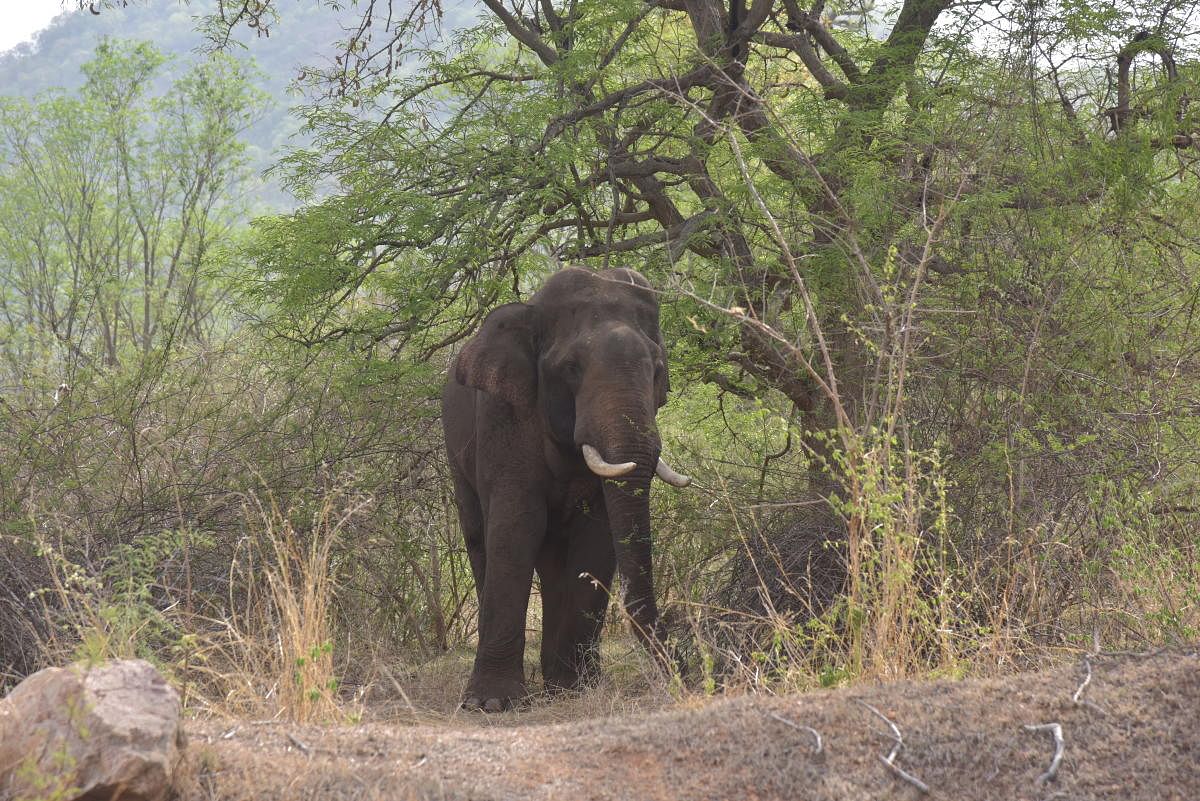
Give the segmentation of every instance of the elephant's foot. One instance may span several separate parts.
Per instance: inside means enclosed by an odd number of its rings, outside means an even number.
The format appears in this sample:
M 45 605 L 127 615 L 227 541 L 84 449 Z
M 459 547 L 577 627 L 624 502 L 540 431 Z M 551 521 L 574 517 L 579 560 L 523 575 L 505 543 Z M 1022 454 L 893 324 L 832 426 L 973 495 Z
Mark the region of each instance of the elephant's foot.
M 513 708 L 523 700 L 527 694 L 523 680 L 513 679 L 491 678 L 477 675 L 472 677 L 464 696 L 461 707 L 466 710 L 476 710 L 489 713 L 500 712 Z
M 578 660 L 573 660 L 569 663 L 557 660 L 552 664 L 543 664 L 543 678 L 546 692 L 551 694 L 576 691 L 582 690 L 596 685 L 601 677 L 598 660 L 594 657 Z

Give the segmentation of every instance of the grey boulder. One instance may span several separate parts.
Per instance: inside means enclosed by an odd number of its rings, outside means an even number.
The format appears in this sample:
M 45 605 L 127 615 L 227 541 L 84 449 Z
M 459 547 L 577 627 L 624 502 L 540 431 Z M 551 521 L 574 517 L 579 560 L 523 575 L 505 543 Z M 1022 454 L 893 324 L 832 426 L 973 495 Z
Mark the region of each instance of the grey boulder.
M 0 702 L 0 799 L 41 799 L 103 801 L 163 801 L 169 792 L 185 746 L 178 695 L 153 666 L 143 660 L 123 660 L 90 667 L 47 668 L 28 677 Z

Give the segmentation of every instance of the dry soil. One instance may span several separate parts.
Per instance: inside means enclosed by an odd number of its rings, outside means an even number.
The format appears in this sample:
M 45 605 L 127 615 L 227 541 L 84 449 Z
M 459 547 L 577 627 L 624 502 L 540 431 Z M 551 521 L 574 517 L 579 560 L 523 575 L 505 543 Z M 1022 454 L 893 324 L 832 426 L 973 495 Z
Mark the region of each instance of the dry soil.
M 783 799 L 1145 799 L 1186 801 L 1200 796 L 1200 655 L 1175 652 L 1146 655 L 1103 655 L 1090 658 L 1091 680 L 1081 689 L 1089 669 L 1082 663 L 1037 673 L 982 680 L 908 682 L 820 691 L 788 696 L 748 695 L 656 711 L 545 724 L 517 712 L 493 716 L 455 714 L 417 725 L 376 723 L 329 727 L 212 719 L 189 723 L 189 762 L 180 801 L 207 799 Z M 873 706 L 897 727 L 904 740 L 893 765 L 929 788 L 927 794 L 883 762 L 895 745 L 889 726 L 865 705 Z M 1057 750 L 1052 730 L 1026 727 L 1057 723 L 1062 733 L 1061 759 L 1052 777 L 1046 778 Z

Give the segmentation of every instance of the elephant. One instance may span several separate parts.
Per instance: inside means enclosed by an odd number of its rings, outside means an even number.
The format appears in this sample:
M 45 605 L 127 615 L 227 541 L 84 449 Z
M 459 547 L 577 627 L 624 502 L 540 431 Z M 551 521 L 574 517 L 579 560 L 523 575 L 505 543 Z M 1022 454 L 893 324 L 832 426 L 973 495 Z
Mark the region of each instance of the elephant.
M 549 692 L 579 688 L 598 674 L 598 645 L 615 569 L 620 568 L 626 610 L 640 641 L 657 657 L 665 658 L 664 634 L 656 605 L 651 564 L 650 487 L 654 476 L 681 488 L 691 481 L 662 461 L 655 413 L 666 403 L 670 385 L 656 295 L 643 275 L 627 267 L 595 271 L 570 266 L 552 274 L 526 303 L 509 303 L 493 309 L 450 366 L 442 397 L 444 435 L 457 509 L 478 598 L 478 644 L 462 707 L 492 712 L 510 708 L 527 696 L 524 666 L 526 619 L 534 572 L 539 580 L 544 613 L 540 661 L 544 685 Z

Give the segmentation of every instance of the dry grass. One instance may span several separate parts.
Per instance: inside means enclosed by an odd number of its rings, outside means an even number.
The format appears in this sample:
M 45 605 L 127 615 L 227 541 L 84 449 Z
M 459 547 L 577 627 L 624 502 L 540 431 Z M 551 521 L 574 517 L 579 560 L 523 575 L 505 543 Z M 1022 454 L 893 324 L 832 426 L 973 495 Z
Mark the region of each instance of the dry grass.
M 612 715 L 603 706 L 572 706 L 566 718 L 562 705 L 491 715 L 443 716 L 440 720 L 335 727 L 266 722 L 197 721 L 190 724 L 192 770 L 180 789 L 181 799 L 300 798 L 344 799 L 441 798 L 528 799 L 532 798 L 647 799 L 811 798 L 831 800 L 918 796 L 878 762 L 890 745 L 859 701 L 877 705 L 904 733 L 899 765 L 931 786 L 934 797 L 962 799 L 1029 798 L 1061 792 L 1078 799 L 1186 799 L 1193 795 L 1197 772 L 1189 754 L 1199 746 L 1191 699 L 1199 688 L 1196 655 L 1175 653 L 1140 657 L 1096 657 L 1092 663 L 1094 679 L 1086 697 L 1099 709 L 1070 702 L 1081 680 L 1077 665 L 1001 679 L 873 685 L 771 698 L 763 694 Z M 1046 738 L 1029 734 L 1022 726 L 1051 720 L 1061 723 L 1067 737 L 1067 753 L 1054 786 L 1037 784 L 1054 751 Z M 776 719 L 814 728 L 823 737 L 824 751 L 816 755 L 811 736 Z
M 603 683 L 577 696 L 533 699 L 522 715 L 543 721 L 597 707 L 617 713 L 746 692 L 776 693 L 902 677 L 992 675 L 1043 665 L 1091 650 L 1187 640 L 1200 625 L 1195 544 L 1184 535 L 1188 518 L 1155 517 L 1132 505 L 1105 533 L 1108 552 L 1089 548 L 1097 530 L 1080 507 L 1052 527 L 1010 525 L 1011 535 L 984 560 L 949 512 L 946 483 L 935 455 L 861 442 L 855 453 L 852 489 L 833 500 L 792 493 L 794 508 L 823 510 L 807 519 L 792 511 L 772 518 L 747 502 L 746 484 L 759 482 L 753 454 L 733 468 L 715 459 L 681 467 L 713 479 L 657 510 L 659 553 L 656 571 L 683 660 L 679 676 L 662 676 L 631 641 L 618 603 L 604 636 Z M 356 582 L 383 595 L 393 577 L 370 572 L 382 559 L 358 561 L 359 543 L 369 543 L 381 553 L 400 549 L 414 535 L 440 544 L 418 554 L 430 565 L 445 564 L 447 582 L 459 553 L 441 547 L 454 532 L 448 509 L 410 499 L 420 531 L 384 530 L 374 496 L 351 476 L 287 495 L 237 493 L 239 514 L 218 537 L 184 527 L 130 537 L 90 564 L 79 559 L 80 544 L 104 543 L 105 532 L 91 529 L 77 511 L 51 513 L 34 503 L 33 531 L 47 579 L 26 606 L 36 604 L 42 663 L 136 655 L 152 658 L 177 680 L 189 708 L 199 714 L 299 721 L 341 721 L 386 718 L 424 720 L 453 716 L 470 668 L 470 624 L 446 628 L 424 648 L 400 647 L 346 601 Z M 410 585 L 401 615 L 410 629 L 431 618 L 430 603 L 447 596 L 460 622 L 472 618 L 470 586 L 455 584 L 448 593 L 427 582 Z M 536 592 L 529 623 L 530 688 L 540 687 L 534 662 L 540 625 Z M 785 492 L 810 465 L 797 457 L 778 482 Z M 717 543 L 706 561 L 694 557 L 701 533 Z M 192 584 L 203 553 L 205 583 Z
M 199 616 L 191 625 L 199 631 L 187 667 L 190 695 L 195 705 L 219 714 L 287 719 L 296 722 L 345 720 L 355 713 L 343 703 L 337 672 L 336 629 L 332 616 L 338 587 L 333 555 L 339 540 L 353 520 L 371 506 L 368 500 L 335 490 L 320 498 L 312 509 L 301 506 L 283 510 L 269 497 L 249 496 L 245 503 L 248 530 L 230 564 L 230 596 L 222 606 L 228 611 L 222 619 Z

